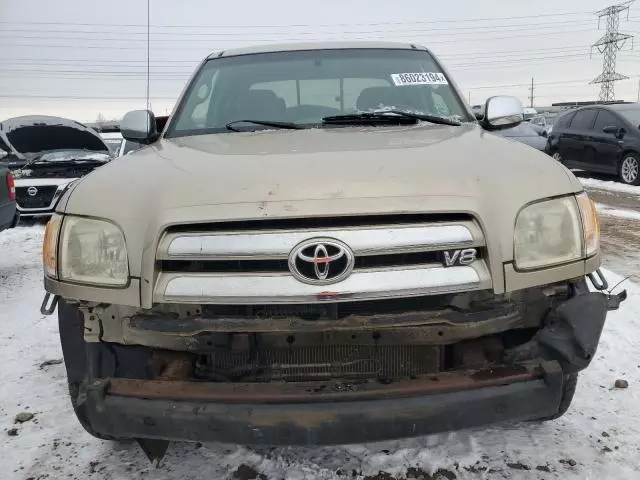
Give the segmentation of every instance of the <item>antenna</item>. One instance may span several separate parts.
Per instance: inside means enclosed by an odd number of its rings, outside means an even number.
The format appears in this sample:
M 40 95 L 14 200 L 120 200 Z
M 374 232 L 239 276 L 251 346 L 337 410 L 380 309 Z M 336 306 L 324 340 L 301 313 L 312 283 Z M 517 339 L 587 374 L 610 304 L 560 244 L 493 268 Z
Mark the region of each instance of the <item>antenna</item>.
M 600 28 L 600 20 L 606 16 L 607 25 L 605 35 L 592 45 L 592 52 L 595 47 L 603 56 L 603 72 L 590 83 L 594 84 L 601 83 L 601 90 L 598 98 L 602 102 L 615 100 L 614 87 L 614 82 L 620 80 L 629 78 L 616 72 L 616 61 L 617 51 L 622 49 L 628 39 L 632 39 L 631 48 L 633 48 L 633 35 L 619 33 L 618 29 L 620 18 L 620 13 L 626 11 L 628 19 L 630 5 L 636 0 L 629 0 L 622 3 L 610 6 L 595 13 L 599 18 L 597 23 Z
M 150 110 L 150 0 L 147 0 L 147 73 L 146 96 L 146 106 L 147 110 Z

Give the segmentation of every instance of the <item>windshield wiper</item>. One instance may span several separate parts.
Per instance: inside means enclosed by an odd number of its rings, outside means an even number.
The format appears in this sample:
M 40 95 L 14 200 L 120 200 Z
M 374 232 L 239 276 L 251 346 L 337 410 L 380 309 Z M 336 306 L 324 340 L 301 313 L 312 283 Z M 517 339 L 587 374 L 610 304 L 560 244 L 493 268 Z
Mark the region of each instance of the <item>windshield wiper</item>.
M 323 123 L 330 124 L 368 123 L 369 122 L 394 122 L 398 120 L 398 117 L 408 119 L 412 119 L 418 121 L 425 121 L 436 124 L 455 126 L 460 126 L 461 122 L 443 117 L 432 115 L 415 113 L 399 110 L 383 110 L 385 111 L 366 112 L 350 114 L 330 116 L 323 118 Z
M 229 122 L 225 125 L 225 129 L 238 132 L 243 131 L 238 129 L 233 125 L 240 123 L 249 123 L 271 127 L 283 129 L 305 129 L 306 127 L 294 123 L 286 122 L 273 121 L 251 120 L 237 120 Z

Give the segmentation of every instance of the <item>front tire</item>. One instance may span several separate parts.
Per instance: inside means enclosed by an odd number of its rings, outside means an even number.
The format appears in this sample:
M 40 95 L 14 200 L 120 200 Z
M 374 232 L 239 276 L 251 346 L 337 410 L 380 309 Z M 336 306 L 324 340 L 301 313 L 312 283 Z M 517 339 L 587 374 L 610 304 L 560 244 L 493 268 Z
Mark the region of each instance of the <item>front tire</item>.
M 635 154 L 625 154 L 620 163 L 618 174 L 621 181 L 622 182 L 629 185 L 640 185 L 640 162 L 639 157 Z

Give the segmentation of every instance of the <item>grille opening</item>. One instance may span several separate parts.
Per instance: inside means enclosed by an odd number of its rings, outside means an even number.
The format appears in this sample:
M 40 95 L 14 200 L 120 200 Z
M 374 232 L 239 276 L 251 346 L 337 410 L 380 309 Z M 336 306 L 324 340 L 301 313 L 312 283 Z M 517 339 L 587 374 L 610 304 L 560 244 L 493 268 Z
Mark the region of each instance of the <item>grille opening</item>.
M 331 380 L 336 379 L 353 381 L 374 379 L 388 381 L 399 379 L 410 379 L 422 375 L 436 373 L 440 370 L 440 348 L 436 346 L 414 345 L 358 345 L 354 344 L 322 345 L 307 347 L 259 348 L 253 343 L 250 348 L 243 350 L 231 350 L 219 349 L 209 354 L 199 356 L 196 362 L 194 373 L 197 379 L 227 382 L 266 382 L 277 381 L 294 382 Z
M 388 215 L 354 216 L 332 217 L 272 219 L 223 222 L 215 223 L 199 223 L 170 226 L 166 231 L 170 233 L 185 232 L 200 232 L 204 231 L 211 232 L 242 231 L 319 228 L 321 229 L 330 228 L 368 226 L 381 226 L 405 224 L 448 222 L 460 222 L 473 220 L 472 216 L 465 214 L 454 213 L 456 214 L 410 214 Z
M 357 381 L 377 381 L 385 383 L 400 380 L 415 379 L 422 376 L 451 371 L 481 371 L 493 368 L 501 369 L 505 347 L 503 334 L 485 336 L 448 345 L 434 345 L 414 344 L 408 335 L 405 343 L 385 344 L 379 342 L 363 344 L 360 335 L 350 341 L 344 339 L 334 343 L 319 339 L 315 342 L 304 341 L 298 347 L 293 336 L 286 337 L 286 342 L 263 343 L 259 334 L 251 334 L 242 348 L 218 347 L 205 354 L 198 355 L 195 362 L 194 375 L 196 379 L 223 382 L 269 382 L 273 381 L 296 382 L 336 380 Z M 374 335 L 378 332 L 360 332 L 365 335 Z M 384 335 L 378 334 L 378 340 Z
M 463 316 L 465 310 L 453 306 L 456 294 L 444 294 L 415 297 L 371 300 L 363 301 L 309 304 L 219 305 L 210 304 L 202 306 L 202 314 L 204 318 L 222 319 L 273 318 L 299 318 L 305 320 L 335 320 L 354 315 L 361 315 L 406 314 L 410 312 L 429 312 L 448 308 L 453 311 L 460 311 Z M 497 305 L 491 302 L 487 302 L 483 298 L 491 295 L 491 291 L 475 291 L 469 301 L 469 308 L 472 308 L 478 320 L 482 320 L 485 312 L 487 316 L 496 315 L 496 308 L 508 308 L 503 304 Z
M 266 260 L 159 260 L 157 266 L 159 270 L 167 272 L 235 273 L 246 272 L 280 273 L 289 271 L 288 259 L 270 259 Z M 444 251 L 433 251 L 431 252 L 422 252 L 361 256 L 355 258 L 354 269 L 365 269 L 391 267 L 414 266 L 433 264 L 444 264 Z M 482 259 L 482 249 L 477 249 L 477 259 Z

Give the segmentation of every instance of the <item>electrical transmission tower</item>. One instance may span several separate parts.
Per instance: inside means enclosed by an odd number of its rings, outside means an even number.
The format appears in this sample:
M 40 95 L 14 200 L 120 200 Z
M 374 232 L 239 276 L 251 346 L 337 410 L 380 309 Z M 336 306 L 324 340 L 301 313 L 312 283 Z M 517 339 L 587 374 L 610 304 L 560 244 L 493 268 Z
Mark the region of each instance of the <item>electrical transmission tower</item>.
M 616 58 L 618 50 L 622 49 L 628 40 L 631 39 L 633 49 L 633 36 L 619 32 L 620 13 L 627 11 L 627 20 L 630 6 L 636 0 L 628 0 L 628 1 L 608 7 L 595 13 L 599 17 L 598 24 L 599 29 L 602 17 L 606 17 L 606 31 L 605 35 L 592 45 L 592 52 L 595 47 L 603 56 L 603 72 L 590 83 L 594 84 L 601 83 L 601 90 L 599 96 L 599 101 L 611 101 L 615 100 L 614 87 L 614 82 L 620 80 L 629 78 L 616 72 Z

